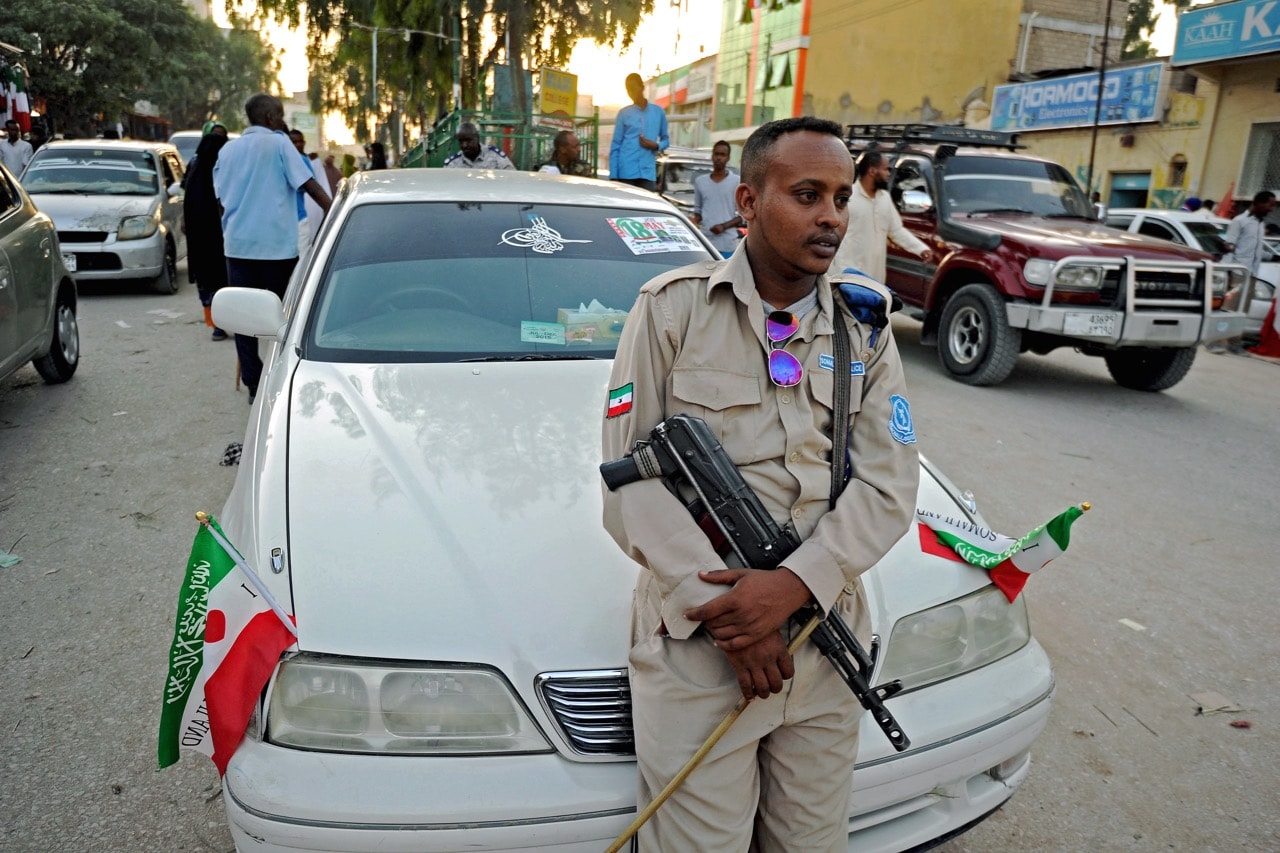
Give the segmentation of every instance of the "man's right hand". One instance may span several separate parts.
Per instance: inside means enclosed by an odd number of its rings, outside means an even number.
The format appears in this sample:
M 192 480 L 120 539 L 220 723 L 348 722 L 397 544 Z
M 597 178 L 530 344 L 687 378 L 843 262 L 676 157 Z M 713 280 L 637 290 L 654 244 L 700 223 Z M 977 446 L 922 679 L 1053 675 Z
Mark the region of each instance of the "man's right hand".
M 748 700 L 757 697 L 763 699 L 782 690 L 784 681 L 794 677 L 794 668 L 791 656 L 780 633 L 775 632 L 759 642 L 738 651 L 723 650 L 736 675 L 743 697 Z

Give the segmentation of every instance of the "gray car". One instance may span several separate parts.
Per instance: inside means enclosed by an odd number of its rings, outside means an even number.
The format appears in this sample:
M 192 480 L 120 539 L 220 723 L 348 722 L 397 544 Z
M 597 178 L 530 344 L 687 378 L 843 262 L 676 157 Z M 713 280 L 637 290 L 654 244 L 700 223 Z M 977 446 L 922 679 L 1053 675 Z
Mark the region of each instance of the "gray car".
M 176 293 L 180 285 L 175 265 L 186 253 L 186 240 L 181 228 L 183 167 L 176 148 L 168 143 L 142 141 L 78 140 L 49 142 L 38 151 L 21 175 L 22 184 L 40 209 L 49 215 L 56 224 L 64 263 L 78 282 L 146 279 L 155 291 L 167 294 Z
M 79 359 L 78 323 L 76 314 L 77 294 L 75 283 L 62 263 L 57 234 L 49 217 L 38 210 L 8 170 L 0 164 L 0 379 L 8 376 L 29 361 L 48 384 L 68 381 L 75 372 Z

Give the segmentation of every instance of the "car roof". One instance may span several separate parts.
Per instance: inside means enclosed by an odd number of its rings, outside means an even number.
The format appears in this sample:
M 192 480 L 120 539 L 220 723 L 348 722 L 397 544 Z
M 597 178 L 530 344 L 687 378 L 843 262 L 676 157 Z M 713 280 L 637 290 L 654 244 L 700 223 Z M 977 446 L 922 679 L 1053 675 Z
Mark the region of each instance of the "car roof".
M 1228 219 L 1215 216 L 1207 218 L 1198 211 L 1191 211 L 1148 208 L 1109 208 L 1106 215 L 1142 215 L 1178 221 L 1194 221 L 1209 222 L 1217 224 L 1229 223 Z
M 148 140 L 111 140 L 92 138 L 87 139 L 55 140 L 45 143 L 38 153 L 48 150 L 55 150 L 63 148 L 90 148 L 113 149 L 131 151 L 162 150 L 170 150 L 176 152 L 176 147 L 167 142 Z
M 672 205 L 656 194 L 623 184 L 595 179 L 511 171 L 432 168 L 405 168 L 358 172 L 347 183 L 348 202 L 358 204 L 409 201 L 452 201 L 566 204 L 607 207 L 623 206 L 667 214 L 674 212 Z

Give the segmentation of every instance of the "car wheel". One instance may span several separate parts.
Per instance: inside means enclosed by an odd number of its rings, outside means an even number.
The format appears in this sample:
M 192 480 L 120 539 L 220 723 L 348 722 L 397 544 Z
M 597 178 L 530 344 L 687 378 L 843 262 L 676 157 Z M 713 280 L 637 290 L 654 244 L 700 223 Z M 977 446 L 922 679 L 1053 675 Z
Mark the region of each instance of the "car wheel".
M 1010 327 L 1006 319 L 1004 303 L 994 289 L 987 284 L 968 284 L 958 290 L 945 305 L 941 316 L 938 338 L 938 351 L 942 365 L 957 380 L 970 385 L 993 385 L 1002 382 L 1013 370 L 1021 345 L 1021 330 Z
M 33 360 L 32 365 L 47 384 L 58 384 L 68 381 L 76 371 L 79 359 L 78 323 L 73 289 L 67 285 L 60 287 L 57 299 L 51 345 L 47 354 Z
M 1121 386 L 1136 390 L 1156 392 L 1167 389 L 1178 383 L 1189 372 L 1196 355 L 1194 346 L 1179 349 L 1163 348 L 1131 348 L 1118 350 L 1105 356 L 1105 362 L 1114 380 Z
M 172 243 L 166 242 L 165 260 L 163 268 L 160 274 L 152 280 L 151 285 L 153 290 L 158 293 L 169 295 L 177 293 L 180 285 L 177 269 L 176 251 Z

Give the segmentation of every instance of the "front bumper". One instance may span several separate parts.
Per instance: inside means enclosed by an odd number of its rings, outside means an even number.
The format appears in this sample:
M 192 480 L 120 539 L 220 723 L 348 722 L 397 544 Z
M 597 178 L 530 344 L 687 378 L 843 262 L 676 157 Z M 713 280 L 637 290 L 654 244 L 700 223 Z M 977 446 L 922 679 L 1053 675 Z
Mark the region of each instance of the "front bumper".
M 381 850 L 390 853 L 441 853 L 463 849 L 482 851 L 600 851 L 626 828 L 635 815 L 635 770 L 633 762 L 589 763 L 567 761 L 556 754 L 442 758 L 366 756 L 298 751 L 248 739 L 234 755 L 223 781 L 227 813 L 238 850 L 259 853 Z M 913 748 L 896 755 L 872 720 L 864 715 L 851 811 L 849 849 L 861 852 L 906 850 L 958 829 L 986 815 L 1010 797 L 1029 771 L 1028 749 L 1047 723 L 1053 689 L 1052 670 L 1042 648 L 1033 640 L 1020 651 L 970 674 L 889 700 L 891 709 L 914 743 Z
M 112 281 L 154 277 L 159 275 L 164 268 L 166 243 L 163 230 L 143 239 L 120 241 L 113 232 L 101 243 L 61 242 L 61 252 L 65 256 L 74 254 L 76 269 L 72 274 L 77 281 Z

